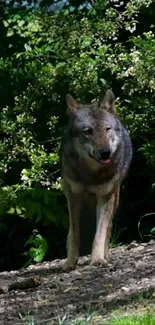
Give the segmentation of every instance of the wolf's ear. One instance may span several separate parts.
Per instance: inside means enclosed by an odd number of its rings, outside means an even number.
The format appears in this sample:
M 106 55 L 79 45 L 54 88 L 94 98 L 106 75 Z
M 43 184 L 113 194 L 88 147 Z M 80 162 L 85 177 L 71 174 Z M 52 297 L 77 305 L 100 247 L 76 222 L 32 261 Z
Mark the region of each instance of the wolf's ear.
M 69 94 L 66 95 L 66 100 L 68 111 L 68 112 L 75 113 L 79 106 L 78 102 Z
M 100 105 L 101 105 L 101 107 L 112 113 L 116 112 L 115 111 L 114 105 L 115 99 L 115 97 L 111 89 L 107 90 L 107 91 Z

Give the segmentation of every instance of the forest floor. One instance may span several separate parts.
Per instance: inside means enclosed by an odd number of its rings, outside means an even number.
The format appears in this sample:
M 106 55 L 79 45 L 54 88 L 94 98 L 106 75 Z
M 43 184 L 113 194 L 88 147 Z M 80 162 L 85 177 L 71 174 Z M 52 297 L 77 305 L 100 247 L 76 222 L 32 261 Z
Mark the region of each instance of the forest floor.
M 101 321 L 110 319 L 113 312 L 122 310 L 126 313 L 132 306 L 138 312 L 146 309 L 155 302 L 155 241 L 153 239 L 148 243 L 144 243 L 138 244 L 134 242 L 127 246 L 119 246 L 110 250 L 110 259 L 108 267 L 101 267 L 89 266 L 90 256 L 80 258 L 78 266 L 76 270 L 64 273 L 60 269 L 65 260 L 55 260 L 51 262 L 47 262 L 16 271 L 4 272 L 0 272 L 0 325 L 15 325 L 22 324 L 26 325 L 33 324 L 35 325 L 40 324 L 68 324 L 79 324 L 84 318 L 88 321 L 91 315 L 91 324 L 96 324 Z M 20 288 L 17 283 L 23 283 Z

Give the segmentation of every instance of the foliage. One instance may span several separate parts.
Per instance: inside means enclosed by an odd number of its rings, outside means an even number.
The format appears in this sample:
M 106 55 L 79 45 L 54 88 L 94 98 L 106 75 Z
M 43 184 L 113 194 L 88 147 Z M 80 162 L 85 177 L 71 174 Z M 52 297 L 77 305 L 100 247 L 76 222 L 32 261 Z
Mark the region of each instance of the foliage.
M 15 213 L 24 218 L 33 218 L 37 221 L 41 219 L 46 223 L 52 222 L 65 226 L 66 213 L 61 190 L 60 168 L 58 154 L 62 129 L 66 121 L 65 106 L 65 94 L 70 91 L 79 101 L 86 102 L 100 98 L 102 94 L 108 87 L 112 87 L 117 96 L 116 104 L 118 111 L 130 130 L 135 148 L 139 150 L 139 159 L 143 162 L 142 154 L 144 158 L 142 174 L 149 179 L 150 186 L 147 190 L 148 201 L 154 190 L 155 176 L 155 143 L 154 139 L 155 131 L 155 69 L 154 65 L 155 49 L 155 37 L 154 14 L 155 4 L 153 0 L 135 0 L 124 2 L 109 0 L 97 0 L 82 7 L 79 11 L 73 0 L 65 5 L 64 9 L 57 12 L 46 10 L 47 2 L 41 7 L 30 6 L 26 8 L 3 2 L 1 43 L 3 47 L 0 58 L 0 75 L 1 79 L 0 92 L 1 99 L 0 106 L 1 115 L 0 120 L 0 179 L 1 183 L 0 196 L 0 215 L 1 223 L 4 223 L 6 213 Z M 139 167 L 138 162 L 133 177 L 134 179 Z M 78 1 L 79 5 L 84 5 L 85 1 Z
M 155 227 L 154 227 L 149 231 L 151 232 L 147 235 L 146 236 L 146 237 L 150 237 L 149 238 L 154 240 L 155 236 Z
M 35 262 L 37 263 L 42 261 L 46 253 L 48 247 L 46 239 L 39 234 L 38 233 L 34 233 L 34 234 L 30 236 L 30 237 L 27 241 L 25 245 L 25 246 L 29 245 L 33 245 L 34 246 L 30 247 L 28 251 L 23 254 L 29 257 L 28 263 L 27 261 L 26 266 L 30 264 L 34 264 L 32 263 Z

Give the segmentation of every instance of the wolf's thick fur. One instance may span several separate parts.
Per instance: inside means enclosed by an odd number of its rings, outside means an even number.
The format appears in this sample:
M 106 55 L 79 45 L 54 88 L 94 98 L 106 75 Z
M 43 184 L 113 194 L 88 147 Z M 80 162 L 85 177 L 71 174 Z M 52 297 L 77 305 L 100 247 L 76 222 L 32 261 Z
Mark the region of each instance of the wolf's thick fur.
M 120 185 L 128 170 L 132 157 L 132 146 L 128 132 L 119 119 L 115 111 L 114 104 L 115 98 L 112 91 L 108 89 L 102 102 L 96 102 L 89 105 L 81 105 L 69 95 L 66 96 L 69 115 L 70 119 L 64 135 L 61 147 L 60 154 L 62 169 L 62 174 L 64 186 L 64 191 L 67 198 L 70 224 L 67 242 L 67 260 L 63 269 L 75 269 L 79 257 L 80 237 L 80 220 L 83 197 L 90 201 L 94 198 L 96 206 L 96 230 L 95 237 L 93 242 L 91 258 L 91 264 L 103 264 L 107 263 L 109 252 L 109 243 L 111 231 L 112 219 L 119 202 L 119 197 Z

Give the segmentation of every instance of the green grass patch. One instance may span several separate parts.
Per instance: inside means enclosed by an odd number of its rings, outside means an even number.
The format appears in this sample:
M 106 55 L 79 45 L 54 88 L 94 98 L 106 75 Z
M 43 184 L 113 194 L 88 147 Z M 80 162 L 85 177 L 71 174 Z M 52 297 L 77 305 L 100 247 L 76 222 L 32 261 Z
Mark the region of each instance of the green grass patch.
M 148 312 L 143 315 L 140 315 L 126 316 L 118 318 L 114 318 L 112 321 L 104 323 L 99 324 L 102 325 L 102 324 L 109 325 L 155 325 L 155 313 Z
M 136 308 L 129 308 L 125 313 L 121 311 L 121 309 L 111 314 L 111 317 L 109 314 L 109 320 L 104 320 L 103 316 L 95 312 L 95 313 L 85 316 L 83 314 L 82 319 L 71 319 L 68 313 L 67 313 L 61 317 L 59 316 L 53 319 L 53 318 L 49 319 L 45 319 L 43 323 L 43 321 L 39 321 L 39 316 L 37 320 L 34 319 L 33 316 L 28 315 L 25 318 L 21 317 L 23 321 L 23 325 L 43 325 L 41 324 L 48 325 L 155 325 L 155 310 L 153 305 L 153 307 L 147 306 L 149 307 L 140 308 L 136 310 Z
M 137 309 L 137 316 L 135 313 L 136 313 L 134 309 L 134 314 L 133 314 L 131 310 L 131 314 L 119 316 L 118 313 L 116 316 L 112 316 L 111 320 L 106 321 L 102 320 L 101 314 L 100 316 L 91 316 L 84 320 L 78 321 L 80 320 L 75 320 L 70 322 L 70 325 L 155 325 L 155 311 L 151 309 L 150 311 L 150 309 L 145 312 L 141 313 L 139 313 Z M 67 323 L 63 324 L 66 325 Z

